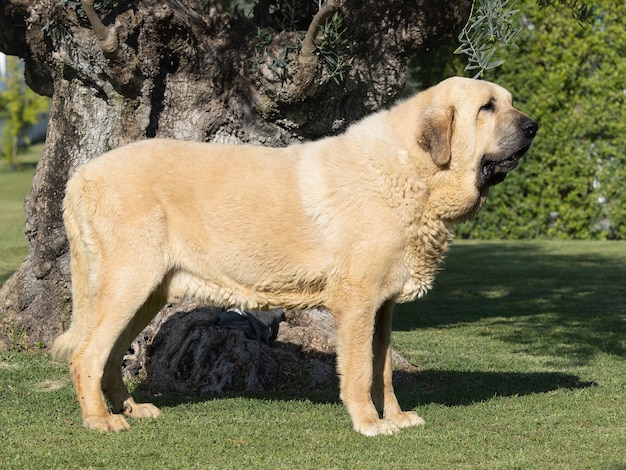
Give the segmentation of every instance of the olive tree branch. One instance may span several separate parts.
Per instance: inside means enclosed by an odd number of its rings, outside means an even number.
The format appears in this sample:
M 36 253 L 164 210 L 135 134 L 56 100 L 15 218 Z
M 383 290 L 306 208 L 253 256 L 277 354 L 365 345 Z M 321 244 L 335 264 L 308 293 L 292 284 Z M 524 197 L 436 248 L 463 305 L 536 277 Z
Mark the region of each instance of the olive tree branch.
M 96 12 L 94 6 L 94 0 L 81 0 L 81 4 L 86 15 L 95 33 L 101 48 L 104 53 L 108 55 L 112 54 L 117 51 L 119 45 L 115 26 L 108 27 L 103 24 Z
M 324 6 L 319 9 L 319 10 L 313 18 L 302 43 L 299 59 L 300 64 L 317 64 L 317 57 L 315 54 L 316 47 L 315 43 L 315 39 L 321 27 L 325 20 L 341 7 L 341 0 L 328 0 Z

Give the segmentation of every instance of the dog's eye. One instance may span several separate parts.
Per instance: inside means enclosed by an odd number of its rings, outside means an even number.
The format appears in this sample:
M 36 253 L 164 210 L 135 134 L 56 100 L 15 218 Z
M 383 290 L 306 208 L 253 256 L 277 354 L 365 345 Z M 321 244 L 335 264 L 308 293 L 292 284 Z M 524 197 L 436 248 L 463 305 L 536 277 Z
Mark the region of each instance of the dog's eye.
M 495 104 L 493 100 L 490 100 L 489 102 L 482 106 L 481 105 L 480 111 L 491 112 L 493 112 L 495 109 Z

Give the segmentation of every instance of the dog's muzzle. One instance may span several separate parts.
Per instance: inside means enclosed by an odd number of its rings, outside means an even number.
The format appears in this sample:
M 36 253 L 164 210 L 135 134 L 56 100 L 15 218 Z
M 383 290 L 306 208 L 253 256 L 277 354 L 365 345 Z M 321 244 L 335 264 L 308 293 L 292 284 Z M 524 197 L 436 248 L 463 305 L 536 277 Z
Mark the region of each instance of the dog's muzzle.
M 520 123 L 514 152 L 503 152 L 497 155 L 484 155 L 479 167 L 478 182 L 478 187 L 489 187 L 498 184 L 504 180 L 508 171 L 512 170 L 518 166 L 520 160 L 532 145 L 533 140 L 537 133 L 539 127 L 537 122 L 530 118 L 524 117 Z

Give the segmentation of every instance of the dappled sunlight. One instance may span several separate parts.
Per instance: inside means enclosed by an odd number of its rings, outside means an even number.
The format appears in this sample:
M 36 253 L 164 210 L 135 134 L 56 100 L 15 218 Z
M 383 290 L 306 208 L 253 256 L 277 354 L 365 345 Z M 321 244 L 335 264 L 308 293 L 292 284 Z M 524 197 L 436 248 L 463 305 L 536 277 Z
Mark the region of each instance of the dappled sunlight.
M 445 266 L 436 281 L 435 288 L 423 299 L 413 303 L 398 306 L 394 328 L 406 331 L 418 328 L 431 328 L 475 323 L 481 326 L 480 334 L 511 344 L 514 350 L 535 355 L 554 356 L 571 364 L 585 364 L 599 352 L 626 357 L 626 242 L 543 242 L 460 242 L 452 248 Z
M 564 359 L 572 365 L 580 365 L 585 364 L 600 352 L 622 356 L 626 356 L 626 343 L 623 332 L 626 328 L 626 314 L 585 316 L 584 320 L 578 316 L 566 317 L 555 313 L 518 317 L 511 319 L 496 319 L 492 321 L 487 321 L 487 326 L 481 333 L 513 344 L 513 351 L 546 356 L 553 356 Z
M 505 298 L 510 294 L 510 290 L 502 287 L 497 287 L 499 288 L 494 288 L 486 289 L 480 292 L 483 297 L 487 299 L 496 299 Z

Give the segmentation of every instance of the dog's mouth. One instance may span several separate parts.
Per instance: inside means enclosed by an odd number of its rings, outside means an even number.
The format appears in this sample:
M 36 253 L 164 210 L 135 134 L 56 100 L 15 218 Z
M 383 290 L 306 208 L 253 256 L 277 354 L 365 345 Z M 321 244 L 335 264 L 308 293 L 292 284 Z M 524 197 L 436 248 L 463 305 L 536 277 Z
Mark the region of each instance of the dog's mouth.
M 529 143 L 510 156 L 503 159 L 499 159 L 486 155 L 482 158 L 479 169 L 479 187 L 492 186 L 501 183 L 505 179 L 508 172 L 516 168 L 519 164 L 520 160 L 529 149 L 532 144 Z

